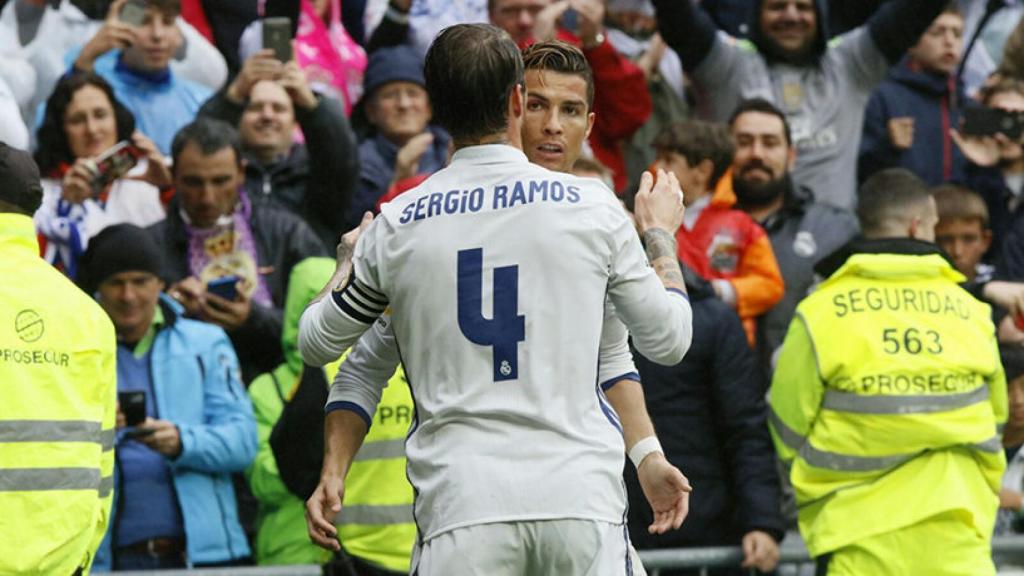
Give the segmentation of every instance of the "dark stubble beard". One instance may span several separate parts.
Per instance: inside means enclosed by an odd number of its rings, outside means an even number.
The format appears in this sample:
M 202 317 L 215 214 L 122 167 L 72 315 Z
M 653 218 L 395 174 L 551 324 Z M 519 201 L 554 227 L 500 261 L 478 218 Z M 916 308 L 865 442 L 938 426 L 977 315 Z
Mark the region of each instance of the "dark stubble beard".
M 755 209 L 767 206 L 784 196 L 792 187 L 791 175 L 787 172 L 780 177 L 763 183 L 753 182 L 739 178 L 734 179 L 734 190 L 736 194 L 739 207 L 743 209 Z

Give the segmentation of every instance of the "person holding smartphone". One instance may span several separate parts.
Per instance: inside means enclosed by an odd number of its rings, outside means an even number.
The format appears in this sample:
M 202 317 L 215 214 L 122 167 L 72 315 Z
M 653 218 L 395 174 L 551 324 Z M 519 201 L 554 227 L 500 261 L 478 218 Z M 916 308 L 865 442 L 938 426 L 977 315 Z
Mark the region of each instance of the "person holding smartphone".
M 117 338 L 117 386 L 121 403 L 118 407 L 113 521 L 95 557 L 96 568 L 120 570 L 183 568 L 190 565 L 234 565 L 246 561 L 250 551 L 240 525 L 230 473 L 244 471 L 256 453 L 256 431 L 252 408 L 241 382 L 237 358 L 226 333 L 218 327 L 183 317 L 183 308 L 163 293 L 161 250 L 145 230 L 125 223 L 109 227 L 94 239 L 81 261 L 79 283 L 85 292 L 93 295 L 114 324 Z
M 65 76 L 47 102 L 46 111 L 37 133 L 38 147 L 34 157 L 43 175 L 44 200 L 34 219 L 41 238 L 41 247 L 44 258 L 73 278 L 79 258 L 93 236 L 109 225 L 125 222 L 146 227 L 163 219 L 165 211 L 161 196 L 168 191 L 171 180 L 166 160 L 151 140 L 135 130 L 134 116 L 117 100 L 110 85 L 97 74 L 79 73 Z M 137 163 L 137 169 L 125 173 L 124 168 Z

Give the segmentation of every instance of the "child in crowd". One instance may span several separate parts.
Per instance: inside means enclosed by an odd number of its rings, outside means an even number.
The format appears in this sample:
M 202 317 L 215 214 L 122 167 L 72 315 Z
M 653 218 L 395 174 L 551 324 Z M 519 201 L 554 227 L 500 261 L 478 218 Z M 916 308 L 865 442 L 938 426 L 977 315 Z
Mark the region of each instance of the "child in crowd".
M 934 189 L 933 194 L 937 208 L 939 220 L 935 230 L 936 243 L 952 258 L 957 269 L 968 278 L 965 287 L 975 293 L 975 288 L 991 280 L 994 271 L 994 267 L 981 261 L 988 250 L 992 240 L 992 233 L 989 227 L 989 215 L 987 207 L 982 197 L 968 188 L 947 183 Z
M 950 4 L 931 25 L 873 94 L 866 109 L 858 162 L 858 176 L 862 182 L 876 172 L 886 168 L 899 167 L 908 169 L 933 186 L 952 180 L 963 180 L 967 161 L 951 137 L 949 129 L 959 127 L 964 98 L 962 85 L 957 82 L 956 73 L 963 46 L 963 19 L 955 4 Z
M 743 322 L 750 345 L 754 344 L 757 318 L 777 303 L 783 297 L 784 283 L 767 235 L 761 227 L 745 213 L 734 208 L 736 197 L 724 176 L 731 163 L 732 153 L 731 139 L 725 126 L 697 121 L 688 121 L 667 126 L 654 142 L 657 155 L 654 167 L 675 173 L 683 189 L 686 212 L 683 224 L 676 233 L 679 259 L 706 279 L 710 280 L 717 296 L 736 310 Z

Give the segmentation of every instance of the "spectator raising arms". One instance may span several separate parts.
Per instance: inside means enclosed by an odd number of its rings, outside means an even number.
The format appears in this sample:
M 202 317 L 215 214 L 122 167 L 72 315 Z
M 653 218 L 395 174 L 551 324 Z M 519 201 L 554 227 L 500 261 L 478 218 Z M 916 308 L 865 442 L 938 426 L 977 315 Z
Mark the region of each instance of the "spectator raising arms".
M 205 103 L 198 114 L 221 119 L 238 127 L 245 161 L 245 188 L 251 201 L 259 203 L 273 200 L 306 219 L 331 251 L 336 246 L 346 208 L 352 195 L 358 169 L 355 137 L 346 119 L 340 102 L 331 97 L 314 93 L 294 60 L 284 64 L 274 58 L 272 51 L 263 49 L 246 60 L 241 71 L 228 86 Z M 303 131 L 304 143 L 293 142 L 297 125 Z
M 892 0 L 875 12 L 866 24 L 829 42 L 823 0 L 757 0 L 750 32 L 751 43 L 739 42 L 719 32 L 711 19 L 693 2 L 654 0 L 662 36 L 680 57 L 694 85 L 699 117 L 724 121 L 741 100 L 758 97 L 770 100 L 783 112 L 792 128 L 793 142 L 799 152 L 793 172 L 796 182 L 813 190 L 817 200 L 847 209 L 855 205 L 857 142 L 862 129 L 865 106 L 873 90 L 946 5 L 947 0 Z
M 90 239 L 107 226 L 120 223 L 148 226 L 162 220 L 165 214 L 159 191 L 169 189 L 171 178 L 165 159 L 150 140 L 134 129 L 134 117 L 115 97 L 109 84 L 95 73 L 75 73 L 63 78 L 47 102 L 46 111 L 37 136 L 39 145 L 34 158 L 43 174 L 44 200 L 34 218 L 39 233 L 43 257 L 73 278 L 76 274 L 77 260 L 86 249 Z M 95 158 L 122 141 L 128 141 L 133 156 L 146 158 L 146 171 L 111 180 L 100 174 Z

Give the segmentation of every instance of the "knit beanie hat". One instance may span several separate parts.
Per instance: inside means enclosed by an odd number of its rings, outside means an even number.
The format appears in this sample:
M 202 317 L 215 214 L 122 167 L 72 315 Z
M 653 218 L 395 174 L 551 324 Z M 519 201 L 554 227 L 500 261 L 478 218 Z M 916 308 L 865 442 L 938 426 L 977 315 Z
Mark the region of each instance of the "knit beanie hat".
M 425 79 L 423 71 L 423 60 L 415 50 L 405 45 L 379 49 L 371 53 L 364 75 L 364 98 L 369 97 L 379 87 L 390 82 L 403 81 L 417 84 L 425 88 Z
M 113 275 L 127 271 L 148 272 L 160 277 L 162 272 L 163 260 L 162 254 L 155 240 L 143 229 L 130 224 L 120 224 L 106 228 L 90 240 L 87 250 L 80 259 L 78 273 L 76 280 L 81 288 L 88 294 L 93 294 L 101 283 Z

